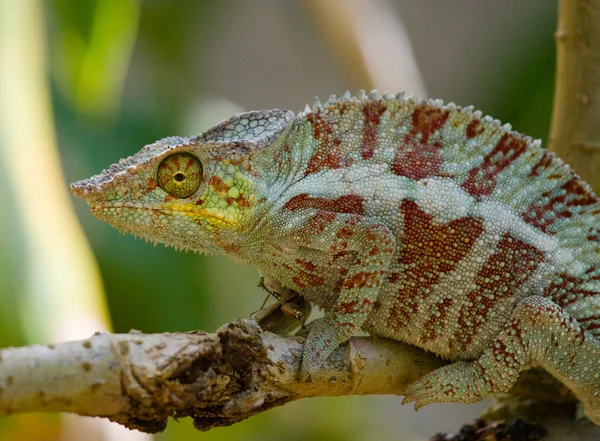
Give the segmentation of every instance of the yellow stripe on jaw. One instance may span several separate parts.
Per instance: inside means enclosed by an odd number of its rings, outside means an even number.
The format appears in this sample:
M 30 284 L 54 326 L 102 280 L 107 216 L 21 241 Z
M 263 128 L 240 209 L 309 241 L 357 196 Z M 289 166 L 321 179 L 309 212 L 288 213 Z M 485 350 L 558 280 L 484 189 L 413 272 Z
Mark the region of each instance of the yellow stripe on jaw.
M 243 222 L 237 222 L 235 214 L 240 214 L 240 210 L 234 207 L 220 208 L 202 208 L 198 207 L 194 204 L 178 204 L 176 205 L 172 205 L 166 208 L 174 212 L 178 212 L 188 217 L 197 219 L 202 218 L 209 224 L 216 227 L 222 226 L 237 227 L 236 229 L 241 230 L 244 226 Z

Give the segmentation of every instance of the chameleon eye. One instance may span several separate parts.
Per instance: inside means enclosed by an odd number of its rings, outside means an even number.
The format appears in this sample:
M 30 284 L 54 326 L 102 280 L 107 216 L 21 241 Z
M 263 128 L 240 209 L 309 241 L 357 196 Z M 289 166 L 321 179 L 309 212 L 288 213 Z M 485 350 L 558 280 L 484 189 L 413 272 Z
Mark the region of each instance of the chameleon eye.
M 188 153 L 178 153 L 165 158 L 158 167 L 157 176 L 158 183 L 161 188 L 170 195 L 179 198 L 186 198 L 195 193 L 199 186 L 202 176 L 202 165 L 196 157 Z

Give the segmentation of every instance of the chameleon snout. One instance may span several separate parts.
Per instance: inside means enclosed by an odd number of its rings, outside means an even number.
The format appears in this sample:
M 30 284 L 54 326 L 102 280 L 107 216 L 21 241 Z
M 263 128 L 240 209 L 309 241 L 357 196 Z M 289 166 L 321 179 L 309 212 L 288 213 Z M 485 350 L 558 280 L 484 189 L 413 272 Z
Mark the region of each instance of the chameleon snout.
M 94 194 L 98 196 L 102 193 L 102 188 L 95 185 L 88 180 L 81 180 L 74 183 L 70 184 L 69 188 L 72 194 L 77 197 L 82 198 L 87 200 L 94 197 Z

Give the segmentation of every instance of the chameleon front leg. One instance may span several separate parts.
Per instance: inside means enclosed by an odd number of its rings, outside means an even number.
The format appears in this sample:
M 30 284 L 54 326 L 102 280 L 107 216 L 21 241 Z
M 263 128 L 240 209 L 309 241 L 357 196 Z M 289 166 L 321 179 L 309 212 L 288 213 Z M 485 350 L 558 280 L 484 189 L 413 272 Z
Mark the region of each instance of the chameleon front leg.
M 473 362 L 457 362 L 436 370 L 410 385 L 406 390 L 404 402 L 415 401 L 415 409 L 436 402 L 475 402 L 496 394 L 508 391 L 516 381 L 521 370 L 528 365 L 540 365 L 570 388 L 582 403 L 587 416 L 596 423 L 600 425 L 600 342 L 584 330 L 579 323 L 560 307 L 549 299 L 541 296 L 532 296 L 521 301 L 516 307 L 511 318 L 500 335 L 489 348 L 485 350 L 479 359 Z
M 307 325 L 308 335 L 304 347 L 300 374 L 302 379 L 307 379 L 311 373 L 318 369 L 332 352 L 342 343 L 348 340 L 363 325 L 372 309 L 386 276 L 395 247 L 395 239 L 389 228 L 379 222 L 366 217 L 351 214 L 326 212 L 318 210 L 308 216 L 308 224 L 298 232 L 290 234 L 295 247 L 308 247 L 332 255 L 348 251 L 355 257 L 342 282 L 339 295 L 332 306 L 326 309 L 325 317 L 313 321 Z M 310 228 L 310 222 L 316 219 L 327 219 L 328 223 L 321 230 Z

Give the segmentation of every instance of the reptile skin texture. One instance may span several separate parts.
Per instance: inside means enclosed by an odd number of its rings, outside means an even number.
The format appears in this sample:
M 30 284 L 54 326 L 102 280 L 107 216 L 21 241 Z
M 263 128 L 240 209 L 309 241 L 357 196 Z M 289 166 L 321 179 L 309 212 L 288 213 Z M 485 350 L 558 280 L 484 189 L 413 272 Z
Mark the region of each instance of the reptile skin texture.
M 565 164 L 535 141 L 470 108 L 373 91 L 316 103 L 297 114 L 283 110 L 255 111 L 236 115 L 194 138 L 169 137 L 156 142 L 91 178 L 70 185 L 72 192 L 86 200 L 95 216 L 122 231 L 178 248 L 213 254 L 225 254 L 237 261 L 255 267 L 269 279 L 296 292 L 325 310 L 325 317 L 309 322 L 300 376 L 308 380 L 335 348 L 358 331 L 407 342 L 454 361 L 408 386 L 404 399 L 417 407 L 439 402 L 475 402 L 510 389 L 522 370 L 539 365 L 569 387 L 580 400 L 588 417 L 600 425 L 600 204 L 594 192 Z

